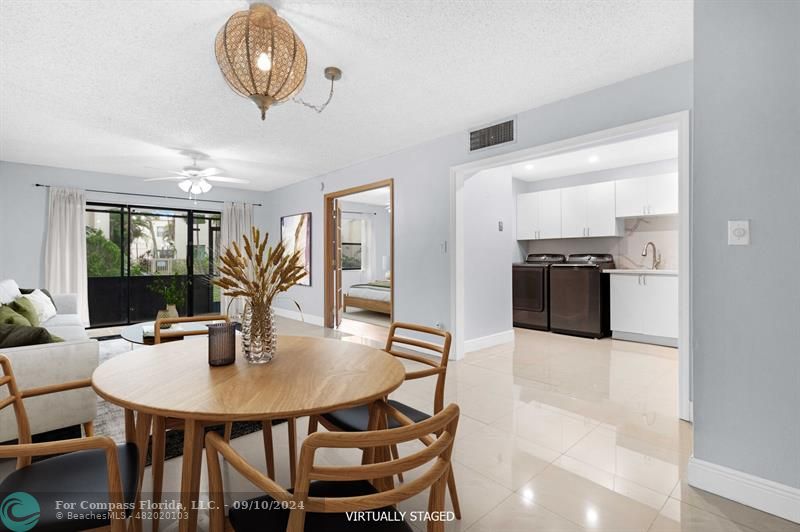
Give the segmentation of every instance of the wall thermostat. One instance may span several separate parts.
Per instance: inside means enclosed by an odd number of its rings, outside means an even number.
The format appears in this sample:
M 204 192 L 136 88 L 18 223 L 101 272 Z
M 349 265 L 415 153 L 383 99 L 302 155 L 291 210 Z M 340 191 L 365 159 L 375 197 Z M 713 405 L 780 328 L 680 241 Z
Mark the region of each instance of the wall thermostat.
M 750 245 L 750 233 L 749 220 L 728 220 L 728 245 Z

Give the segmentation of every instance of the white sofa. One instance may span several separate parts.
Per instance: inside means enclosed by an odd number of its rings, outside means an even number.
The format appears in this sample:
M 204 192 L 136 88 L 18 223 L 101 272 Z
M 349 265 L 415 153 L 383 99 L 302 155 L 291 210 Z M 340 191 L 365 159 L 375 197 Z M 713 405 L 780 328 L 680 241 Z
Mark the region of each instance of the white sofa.
M 53 295 L 58 314 L 42 324 L 51 333 L 64 339 L 64 342 L 0 349 L 0 353 L 6 356 L 11 363 L 20 390 L 90 378 L 94 370 L 98 366 L 99 350 L 98 342 L 89 338 L 78 315 L 76 295 Z M 23 402 L 30 422 L 31 432 L 35 434 L 92 421 L 96 415 L 96 396 L 91 387 L 29 398 Z M 17 430 L 12 408 L 6 408 L 0 411 L 0 442 L 17 438 Z M 8 396 L 8 390 L 5 386 L 0 388 L 0 400 Z

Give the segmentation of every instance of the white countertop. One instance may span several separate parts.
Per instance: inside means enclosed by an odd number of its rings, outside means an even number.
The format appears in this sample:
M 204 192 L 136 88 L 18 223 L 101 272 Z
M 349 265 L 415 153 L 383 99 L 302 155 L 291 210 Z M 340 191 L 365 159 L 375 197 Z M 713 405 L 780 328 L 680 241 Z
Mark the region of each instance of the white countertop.
M 677 276 L 679 271 L 675 270 L 666 270 L 638 269 L 606 269 L 602 272 L 612 274 L 635 275 L 656 275 Z

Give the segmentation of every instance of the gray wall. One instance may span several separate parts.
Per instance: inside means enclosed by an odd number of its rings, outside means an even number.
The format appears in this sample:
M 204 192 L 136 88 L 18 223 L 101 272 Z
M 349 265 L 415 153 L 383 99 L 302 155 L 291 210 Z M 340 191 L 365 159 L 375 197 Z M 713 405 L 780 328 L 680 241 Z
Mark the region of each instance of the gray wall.
M 800 209 L 800 179 L 797 172 L 800 167 L 800 2 L 756 1 L 721 2 L 704 0 L 695 2 L 695 40 L 693 233 L 694 449 L 695 457 L 794 487 L 800 487 L 800 289 L 797 273 L 800 262 Z M 749 247 L 727 247 L 725 222 L 730 219 L 751 219 L 752 243 Z
M 184 194 L 175 183 L 154 182 L 144 183 L 141 178 L 50 167 L 12 163 L 0 161 L 0 233 L 2 237 L 0 248 L 0 279 L 13 278 L 22 286 L 42 286 L 44 278 L 44 250 L 47 216 L 47 189 L 33 186 L 37 183 L 66 187 L 124 192 L 180 196 Z M 153 206 L 192 208 L 213 211 L 222 211 L 222 204 L 199 202 L 196 206 L 189 200 L 173 200 L 94 193 L 88 192 L 87 197 L 90 201 Z M 203 199 L 210 199 L 258 203 L 266 193 L 215 187 L 210 193 L 203 195 Z M 256 212 L 261 208 L 255 206 Z
M 465 340 L 470 340 L 506 331 L 512 329 L 512 283 L 510 257 L 516 244 L 511 229 L 514 224 L 514 208 L 515 198 L 512 191 L 511 168 L 507 166 L 480 172 L 465 181 L 463 192 L 464 222 L 464 313 Z M 503 231 L 499 231 L 498 224 L 503 221 Z
M 306 211 L 312 212 L 313 236 L 312 287 L 293 287 L 289 294 L 299 301 L 306 313 L 318 316 L 323 315 L 322 263 L 323 193 L 388 178 L 395 179 L 395 318 L 430 325 L 439 322 L 451 329 L 449 259 L 443 245 L 449 237 L 449 170 L 451 166 L 499 154 L 518 150 L 692 108 L 692 62 L 686 62 L 518 114 L 517 143 L 469 154 L 467 150 L 467 135 L 463 131 L 342 169 L 268 193 L 265 209 L 258 211 L 258 220 L 272 232 L 278 229 L 280 215 Z

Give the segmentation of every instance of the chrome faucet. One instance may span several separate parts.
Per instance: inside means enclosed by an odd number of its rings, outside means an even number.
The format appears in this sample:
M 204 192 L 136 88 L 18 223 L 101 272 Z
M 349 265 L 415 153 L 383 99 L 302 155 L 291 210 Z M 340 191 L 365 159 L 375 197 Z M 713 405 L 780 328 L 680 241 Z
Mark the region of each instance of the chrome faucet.
M 646 258 L 648 249 L 651 245 L 653 249 L 652 254 L 652 264 L 651 269 L 656 271 L 661 262 L 661 254 L 657 252 L 655 244 L 650 240 L 644 247 L 641 256 Z

